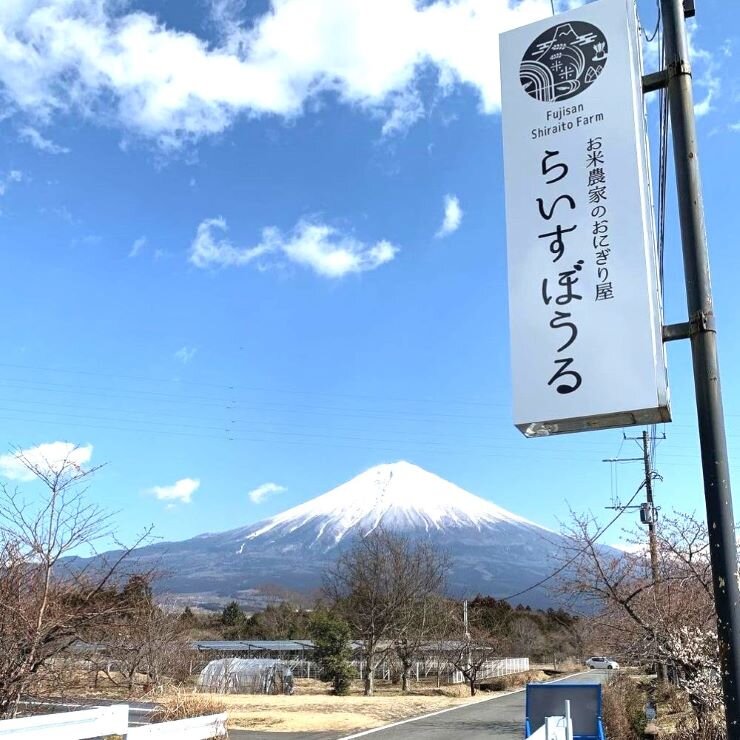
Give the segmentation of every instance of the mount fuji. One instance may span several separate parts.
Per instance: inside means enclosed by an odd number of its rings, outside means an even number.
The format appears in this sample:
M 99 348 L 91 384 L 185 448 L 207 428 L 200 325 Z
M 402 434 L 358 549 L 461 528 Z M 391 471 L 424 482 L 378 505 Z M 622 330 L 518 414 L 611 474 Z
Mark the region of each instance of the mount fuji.
M 180 601 L 207 606 L 218 606 L 234 597 L 248 607 L 260 607 L 268 584 L 293 591 L 311 592 L 320 586 L 323 572 L 352 541 L 379 526 L 415 538 L 426 538 L 448 553 L 451 563 L 447 586 L 450 595 L 467 596 L 478 592 L 502 598 L 526 589 L 550 573 L 561 536 L 475 495 L 415 465 L 404 461 L 376 466 L 328 492 L 261 522 L 221 533 L 203 535 L 181 542 L 152 544 L 134 551 L 129 567 L 152 568 L 165 574 L 159 587 Z M 552 602 L 545 589 L 537 588 L 514 600 L 538 607 Z

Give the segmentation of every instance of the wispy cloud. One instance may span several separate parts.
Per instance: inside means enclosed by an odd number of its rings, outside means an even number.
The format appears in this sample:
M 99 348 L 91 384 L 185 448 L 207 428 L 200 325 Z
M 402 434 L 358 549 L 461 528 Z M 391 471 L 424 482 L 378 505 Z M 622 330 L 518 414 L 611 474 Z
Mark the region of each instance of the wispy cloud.
M 184 346 L 175 352 L 174 356 L 177 360 L 183 364 L 187 364 L 191 362 L 197 352 L 197 348 L 188 346 Z
M 261 269 L 267 269 L 289 262 L 308 268 L 320 276 L 331 278 L 340 278 L 348 274 L 373 270 L 393 260 L 399 249 L 385 239 L 369 245 L 326 224 L 304 220 L 300 221 L 289 235 L 285 235 L 276 227 L 263 228 L 261 241 L 254 246 L 240 247 L 235 246 L 224 236 L 228 226 L 222 217 L 205 220 L 199 225 L 189 253 L 189 261 L 198 268 L 208 268 L 242 266 L 254 264 Z
M 60 154 L 65 154 L 70 152 L 69 148 L 59 145 L 44 137 L 39 131 L 32 127 L 28 126 L 24 126 L 19 129 L 18 133 L 20 140 L 25 142 L 37 149 L 44 152 L 55 155 Z
M 258 504 L 263 502 L 267 498 L 283 492 L 287 490 L 284 486 L 279 485 L 272 482 L 268 482 L 259 486 L 248 493 L 249 499 L 254 503 Z
M 217 28 L 217 43 L 190 32 L 167 27 L 158 17 L 141 10 L 129 11 L 127 3 L 92 0 L 28 0 L 18 3 L 0 3 L 0 86 L 11 109 L 26 111 L 43 120 L 76 108 L 88 115 L 101 112 L 104 120 L 116 119 L 125 128 L 150 137 L 166 145 L 175 145 L 186 139 L 221 132 L 241 114 L 294 117 L 302 114 L 310 100 L 332 93 L 344 102 L 372 112 L 387 111 L 386 132 L 391 132 L 420 115 L 413 94 L 421 70 L 431 65 L 437 68 L 440 86 L 467 85 L 477 90 L 484 112 L 494 112 L 500 108 L 498 33 L 551 15 L 550 0 L 528 0 L 513 5 L 509 0 L 433 0 L 424 4 L 413 0 L 295 0 L 273 3 L 260 17 L 247 19 L 243 2 L 215 0 L 211 19 Z
M 154 486 L 147 490 L 147 493 L 155 496 L 158 500 L 169 501 L 174 501 L 182 503 L 190 503 L 193 495 L 200 486 L 200 480 L 188 478 L 177 480 L 174 484 L 166 486 Z
M 69 442 L 55 441 L 24 449 L 0 456 L 0 475 L 10 480 L 21 481 L 33 481 L 36 476 L 28 467 L 36 468 L 43 472 L 54 472 L 66 467 L 82 467 L 91 460 L 93 449 L 92 445 L 79 446 Z
M 22 171 L 13 169 L 9 171 L 7 174 L 0 178 L 0 196 L 5 195 L 10 186 L 16 183 L 22 182 L 24 178 Z
M 443 221 L 435 236 L 438 238 L 442 238 L 456 232 L 462 222 L 463 213 L 457 196 L 448 194 L 444 200 L 444 214 Z
M 728 128 L 732 131 L 736 132 L 740 132 L 740 122 L 736 122 L 738 123 L 729 124 Z
M 423 104 L 417 90 L 412 89 L 402 91 L 394 96 L 390 96 L 390 109 L 382 128 L 382 135 L 400 134 L 406 132 L 417 121 L 423 117 L 425 112 Z
M 59 206 L 51 209 L 49 212 L 71 225 L 79 225 L 83 222 L 74 216 L 66 206 Z M 43 208 L 41 212 L 46 212 Z
M 130 258 L 134 258 L 138 256 L 147 243 L 147 237 L 143 236 L 136 239 L 132 245 L 128 255 Z
M 694 110 L 696 116 L 701 117 L 706 115 L 714 109 L 714 105 L 721 90 L 721 80 L 719 72 L 719 64 L 716 59 L 715 52 L 700 47 L 697 43 L 696 37 L 698 28 L 694 25 L 690 28 L 688 36 L 693 72 L 693 82 L 697 93 L 702 93 L 703 97 L 695 101 Z

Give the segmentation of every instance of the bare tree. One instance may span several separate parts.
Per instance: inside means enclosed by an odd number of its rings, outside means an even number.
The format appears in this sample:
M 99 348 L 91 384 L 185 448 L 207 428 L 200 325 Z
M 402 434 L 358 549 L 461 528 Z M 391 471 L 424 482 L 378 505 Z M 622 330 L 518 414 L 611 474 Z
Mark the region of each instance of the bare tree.
M 21 696 L 38 684 L 40 670 L 54 657 L 82 638 L 96 624 L 107 620 L 117 607 L 111 591 L 120 568 L 131 549 L 123 548 L 114 560 L 101 569 L 92 566 L 75 567 L 75 561 L 64 558 L 91 550 L 110 534 L 108 515 L 85 499 L 85 485 L 96 469 L 85 470 L 76 461 L 75 449 L 71 449 L 63 459 L 55 462 L 31 459 L 18 449 L 14 455 L 35 482 L 41 483 L 41 493 L 35 492 L 32 499 L 19 490 L 0 483 L 0 717 L 14 716 Z
M 329 570 L 325 579 L 325 590 L 329 598 L 335 603 L 361 643 L 365 669 L 364 678 L 366 695 L 372 695 L 374 688 L 374 672 L 389 649 L 395 645 L 402 663 L 402 671 L 406 688 L 413 658 L 428 620 L 432 597 L 442 587 L 446 568 L 446 559 L 427 542 L 414 542 L 407 538 L 378 527 L 366 536 L 358 538 L 350 549 L 341 555 L 335 565 Z
M 451 665 L 461 672 L 470 689 L 470 695 L 475 696 L 478 684 L 487 666 L 500 652 L 500 647 L 498 643 L 489 632 L 475 625 L 468 625 L 468 632 L 463 634 L 462 639 L 452 639 L 447 644 L 446 652 Z
M 690 514 L 664 519 L 658 531 L 658 580 L 653 583 L 647 547 L 638 547 L 634 553 L 616 553 L 596 543 L 597 526 L 591 517 L 575 516 L 568 532 L 570 542 L 562 554 L 563 561 L 571 563 L 560 587 L 563 592 L 586 603 L 596 613 L 591 623 L 602 641 L 602 647 L 638 663 L 656 663 L 664 661 L 673 668 L 678 682 L 686 691 L 699 723 L 706 724 L 717 706 L 719 687 L 718 655 L 707 527 Z M 633 538 L 639 546 L 641 533 L 637 532 Z
M 111 620 L 99 627 L 95 636 L 96 645 L 102 650 L 97 663 L 108 680 L 116 686 L 124 686 L 132 693 L 140 676 L 144 676 L 144 691 L 161 687 L 165 678 L 180 677 L 187 672 L 188 640 L 183 633 L 181 621 L 174 613 L 155 603 L 151 584 L 153 576 L 138 574 L 129 578 L 117 598 L 120 606 Z
M 401 665 L 402 692 L 407 693 L 410 689 L 411 671 L 415 660 L 420 657 L 421 648 L 428 639 L 443 626 L 445 607 L 440 593 L 448 566 L 447 558 L 425 542 L 415 546 L 409 554 L 406 568 L 400 572 L 397 586 L 401 591 L 399 610 L 391 630 L 394 650 Z
M 485 608 L 486 599 L 478 597 L 468 604 L 466 621 L 463 603 L 455 603 L 448 624 L 449 633 L 448 660 L 453 666 L 462 673 L 470 689 L 471 696 L 475 695 L 481 678 L 485 678 L 485 671 L 492 660 L 501 655 L 502 647 L 506 643 L 509 616 L 492 621 L 490 610 Z

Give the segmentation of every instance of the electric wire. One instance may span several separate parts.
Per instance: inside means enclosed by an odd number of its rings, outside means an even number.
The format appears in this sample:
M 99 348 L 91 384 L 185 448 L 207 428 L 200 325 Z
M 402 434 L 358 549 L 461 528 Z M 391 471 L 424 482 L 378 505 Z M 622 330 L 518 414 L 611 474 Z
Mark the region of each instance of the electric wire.
M 619 519 L 640 493 L 646 482 L 643 482 L 625 505 L 602 529 L 598 531 L 589 544 L 581 549 L 571 558 L 552 573 L 529 587 L 511 595 L 503 597 L 503 600 L 509 600 L 525 594 L 539 587 L 561 573 L 573 563 Z
M 657 19 L 655 28 L 652 34 L 648 38 L 648 36 L 644 28 L 644 26 L 642 30 L 645 38 L 648 43 L 652 43 L 657 35 L 661 26 L 662 12 L 659 0 L 656 0 L 657 12 Z
M 310 390 L 302 390 L 241 385 L 234 383 L 215 383 L 197 380 L 190 380 L 179 378 L 175 381 L 167 378 L 115 373 L 56 367 L 0 362 L 0 368 L 60 374 L 87 376 L 97 379 L 106 378 L 113 380 L 129 380 L 153 384 L 168 383 L 216 388 L 231 391 L 296 395 L 318 396 L 351 400 L 362 400 L 422 404 L 435 404 L 444 403 L 453 405 L 503 407 L 507 404 L 478 399 L 434 398 L 413 398 L 386 396 L 376 396 L 369 394 L 355 394 Z

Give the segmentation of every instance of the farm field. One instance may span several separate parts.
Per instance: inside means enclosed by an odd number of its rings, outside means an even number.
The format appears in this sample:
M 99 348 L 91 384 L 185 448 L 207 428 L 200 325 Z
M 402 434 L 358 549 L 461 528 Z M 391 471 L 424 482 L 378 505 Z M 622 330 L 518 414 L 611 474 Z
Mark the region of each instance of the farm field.
M 229 714 L 229 728 L 259 730 L 266 732 L 332 731 L 341 732 L 375 728 L 385 724 L 456 706 L 473 703 L 499 695 L 507 691 L 479 692 L 471 698 L 467 687 L 461 685 L 438 688 L 420 688 L 407 695 L 402 695 L 398 686 L 380 684 L 372 697 L 362 696 L 360 683 L 356 683 L 350 696 L 339 697 L 326 694 L 326 684 L 305 679 L 296 681 L 296 692 L 293 696 L 235 695 L 212 695 L 213 699 L 222 702 Z M 536 672 L 529 676 L 530 681 L 546 678 L 544 673 Z M 522 677 L 517 683 L 522 684 L 526 680 Z

